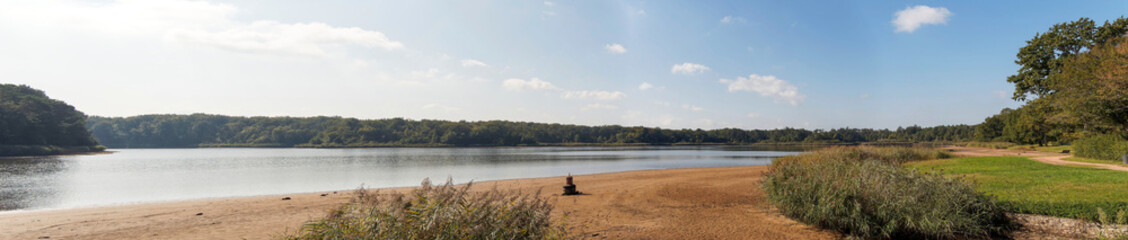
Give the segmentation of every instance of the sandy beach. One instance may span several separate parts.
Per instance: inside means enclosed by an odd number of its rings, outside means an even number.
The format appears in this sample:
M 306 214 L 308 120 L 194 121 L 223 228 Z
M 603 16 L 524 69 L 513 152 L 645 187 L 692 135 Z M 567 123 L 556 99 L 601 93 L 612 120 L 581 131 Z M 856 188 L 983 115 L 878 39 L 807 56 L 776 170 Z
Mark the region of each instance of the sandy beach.
M 768 168 L 764 166 L 651 170 L 575 176 L 575 182 L 584 196 L 559 196 L 564 177 L 504 180 L 474 183 L 474 189 L 483 190 L 494 188 L 539 194 L 555 205 L 554 216 L 567 222 L 573 233 L 590 239 L 828 239 L 840 236 L 792 221 L 772 211 L 759 188 L 760 178 Z M 70 209 L 0 212 L 0 239 L 269 239 L 279 234 L 298 229 L 305 222 L 323 217 L 328 210 L 347 202 L 353 189 L 326 192 L 195 200 Z M 406 187 L 379 191 L 407 191 Z

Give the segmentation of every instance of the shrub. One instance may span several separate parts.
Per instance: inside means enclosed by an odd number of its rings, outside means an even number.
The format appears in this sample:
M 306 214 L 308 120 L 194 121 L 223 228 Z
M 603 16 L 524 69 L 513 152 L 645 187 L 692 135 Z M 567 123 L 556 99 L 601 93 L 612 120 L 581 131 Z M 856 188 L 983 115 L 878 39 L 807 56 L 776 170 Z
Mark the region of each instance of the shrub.
M 1121 154 L 1128 153 L 1128 142 L 1116 135 L 1106 134 L 1095 135 L 1084 137 L 1075 141 L 1073 144 L 1073 151 L 1076 156 L 1088 158 L 1110 160 L 1120 160 Z
M 785 215 L 798 221 L 861 238 L 951 238 L 1004 236 L 1015 227 L 1006 213 L 1006 208 L 990 197 L 976 193 L 972 185 L 958 179 L 944 177 L 937 173 L 927 173 L 898 166 L 903 162 L 947 157 L 937 150 L 902 148 L 830 148 L 783 159 L 773 164 L 773 170 L 764 176 L 763 186 L 769 200 Z
M 324 219 L 306 224 L 296 235 L 284 236 L 283 239 L 561 239 L 566 238 L 562 224 L 554 224 L 550 219 L 551 205 L 533 196 L 495 190 L 478 193 L 469 192 L 470 184 L 460 187 L 453 186 L 448 179 L 445 185 L 433 186 L 425 179 L 421 187 L 408 194 L 380 194 L 361 189 L 351 202 L 333 211 Z

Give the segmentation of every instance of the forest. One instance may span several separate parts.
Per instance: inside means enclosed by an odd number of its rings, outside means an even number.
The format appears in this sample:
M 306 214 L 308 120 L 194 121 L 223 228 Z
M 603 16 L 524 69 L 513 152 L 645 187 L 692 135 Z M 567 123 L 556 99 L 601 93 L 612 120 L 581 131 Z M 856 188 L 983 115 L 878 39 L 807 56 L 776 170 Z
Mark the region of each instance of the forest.
M 974 138 L 975 126 L 964 125 L 926 127 L 913 126 L 889 130 L 846 128 L 823 130 L 810 130 L 789 128 L 770 130 L 746 130 L 729 128 L 712 130 L 690 129 L 668 129 L 641 127 L 609 126 L 592 126 L 502 121 L 475 121 L 411 120 L 400 118 L 370 120 L 336 117 L 242 117 L 200 114 L 186 115 L 147 115 L 128 117 L 90 117 L 86 122 L 94 136 L 105 146 L 117 148 L 210 147 L 370 147 L 393 146 L 488 146 L 551 145 L 712 144 L 905 142 L 968 141 Z
M 96 151 L 101 150 L 97 143 L 85 127 L 86 116 L 73 107 L 61 101 L 49 98 L 44 92 L 25 85 L 0 84 L 0 156 L 57 154 L 62 153 Z

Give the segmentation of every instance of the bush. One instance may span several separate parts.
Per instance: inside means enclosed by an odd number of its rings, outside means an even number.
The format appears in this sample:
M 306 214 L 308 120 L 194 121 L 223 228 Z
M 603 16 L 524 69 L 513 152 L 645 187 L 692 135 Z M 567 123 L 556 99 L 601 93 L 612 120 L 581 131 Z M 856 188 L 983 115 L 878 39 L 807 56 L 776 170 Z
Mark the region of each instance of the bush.
M 1128 142 L 1116 135 L 1106 134 L 1094 135 L 1081 138 L 1073 143 L 1073 151 L 1076 156 L 1088 158 L 1110 160 L 1120 160 L 1121 154 L 1128 153 Z
M 305 225 L 297 235 L 284 236 L 283 239 L 561 239 L 566 238 L 562 225 L 552 223 L 550 219 L 551 206 L 544 201 L 533 196 L 495 190 L 479 193 L 469 193 L 470 184 L 460 187 L 453 186 L 448 179 L 445 185 L 433 186 L 425 179 L 421 187 L 408 194 L 380 194 L 361 189 L 351 202 L 333 211 L 324 219 Z
M 773 170 L 764 176 L 763 186 L 769 200 L 785 215 L 798 221 L 861 238 L 951 238 L 1004 236 L 1015 227 L 1006 213 L 1006 208 L 992 198 L 977 193 L 972 185 L 959 179 L 947 178 L 935 173 L 926 173 L 898 166 L 903 162 L 947 157 L 943 153 L 933 150 L 902 148 L 832 148 L 785 158 L 773 164 Z

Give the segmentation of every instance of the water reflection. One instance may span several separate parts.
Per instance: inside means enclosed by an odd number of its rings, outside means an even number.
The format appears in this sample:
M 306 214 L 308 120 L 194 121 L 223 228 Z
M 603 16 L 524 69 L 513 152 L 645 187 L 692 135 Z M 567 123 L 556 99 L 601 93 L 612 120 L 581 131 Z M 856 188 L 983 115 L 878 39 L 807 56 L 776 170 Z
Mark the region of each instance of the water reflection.
M 5 210 L 20 209 L 52 204 L 51 199 L 57 199 L 57 177 L 68 168 L 68 161 L 62 160 L 58 157 L 40 157 L 38 158 L 0 158 L 0 211 Z
M 571 148 L 549 147 L 501 148 L 394 148 L 372 149 L 123 149 L 113 154 L 33 158 L 0 159 L 0 210 L 54 208 L 236 196 L 245 196 L 349 189 L 364 185 L 370 187 L 414 186 L 423 178 L 442 179 L 450 177 L 459 182 L 596 173 L 648 169 L 758 165 L 769 165 L 772 158 L 796 153 L 789 151 L 767 151 L 760 149 L 720 146 L 664 146 L 660 147 L 593 147 Z

